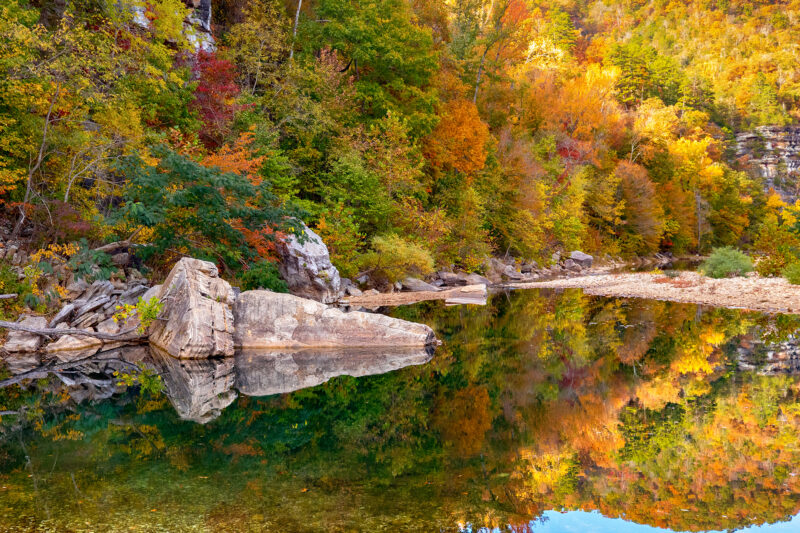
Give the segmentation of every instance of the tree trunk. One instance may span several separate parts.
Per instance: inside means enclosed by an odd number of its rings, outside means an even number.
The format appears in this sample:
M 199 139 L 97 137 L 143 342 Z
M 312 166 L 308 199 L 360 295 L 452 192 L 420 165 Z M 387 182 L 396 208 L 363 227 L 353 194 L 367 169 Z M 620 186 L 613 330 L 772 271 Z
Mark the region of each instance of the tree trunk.
M 43 135 L 35 163 L 31 162 L 29 169 L 26 185 L 26 190 L 23 201 L 19 208 L 20 212 L 20 216 L 11 234 L 9 240 L 15 240 L 19 235 L 23 227 L 26 217 L 25 207 L 30 199 L 32 191 L 33 176 L 40 168 L 45 157 L 45 150 L 50 120 L 54 106 L 58 98 L 60 91 L 60 83 L 58 83 L 50 103 L 43 127 Z
M 299 17 L 301 10 L 302 4 L 302 0 L 298 0 L 298 3 L 294 23 L 293 29 L 292 40 L 289 59 L 293 59 L 294 49 L 294 45 L 299 21 Z
M 477 74 L 476 83 L 473 99 L 473 103 L 476 104 L 482 73 L 484 67 L 485 59 L 489 49 L 488 44 L 482 55 L 481 60 Z

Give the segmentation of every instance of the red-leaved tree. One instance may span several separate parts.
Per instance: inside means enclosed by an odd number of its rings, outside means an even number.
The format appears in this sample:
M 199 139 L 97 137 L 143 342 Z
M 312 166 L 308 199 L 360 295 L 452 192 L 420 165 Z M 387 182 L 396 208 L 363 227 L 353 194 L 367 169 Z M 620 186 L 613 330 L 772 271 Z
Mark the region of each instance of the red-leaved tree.
M 241 90 L 235 82 L 236 76 L 235 66 L 230 61 L 220 58 L 213 52 L 201 51 L 198 55 L 193 70 L 198 83 L 195 93 L 193 106 L 199 113 L 204 126 L 200 134 L 201 139 L 208 148 L 215 148 L 221 146 L 230 132 L 230 127 L 238 107 L 235 100 Z

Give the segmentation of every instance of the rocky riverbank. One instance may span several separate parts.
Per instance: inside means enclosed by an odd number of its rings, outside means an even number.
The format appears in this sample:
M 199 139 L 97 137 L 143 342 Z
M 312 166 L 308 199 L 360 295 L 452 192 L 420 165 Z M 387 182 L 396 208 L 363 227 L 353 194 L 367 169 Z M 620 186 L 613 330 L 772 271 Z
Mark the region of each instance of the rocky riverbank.
M 684 272 L 672 278 L 663 274 L 637 273 L 605 274 L 526 283 L 514 283 L 506 286 L 516 289 L 555 289 L 576 288 L 583 289 L 586 294 L 612 297 L 643 298 L 749 310 L 770 313 L 800 313 L 800 286 L 790 284 L 783 278 L 764 278 L 754 275 L 733 278 L 713 279 L 694 272 Z
M 16 323 L 3 323 L 10 331 L 4 347 L 10 361 L 19 366 L 35 365 L 44 350 L 63 361 L 85 358 L 104 348 L 109 349 L 124 343 L 149 343 L 180 359 L 199 359 L 234 356 L 235 349 L 373 347 L 425 347 L 437 343 L 433 331 L 428 326 L 377 314 L 358 311 L 347 312 L 310 299 L 262 290 L 240 292 L 220 277 L 213 263 L 185 257 L 177 262 L 163 284 L 148 288 L 141 284 L 126 290 L 108 281 L 99 281 L 85 288 L 78 299 L 69 302 L 50 320 L 40 316 L 24 316 Z M 161 307 L 152 323 L 134 333 L 140 323 L 129 323 L 114 316 L 118 306 L 134 301 L 140 296 L 158 299 Z

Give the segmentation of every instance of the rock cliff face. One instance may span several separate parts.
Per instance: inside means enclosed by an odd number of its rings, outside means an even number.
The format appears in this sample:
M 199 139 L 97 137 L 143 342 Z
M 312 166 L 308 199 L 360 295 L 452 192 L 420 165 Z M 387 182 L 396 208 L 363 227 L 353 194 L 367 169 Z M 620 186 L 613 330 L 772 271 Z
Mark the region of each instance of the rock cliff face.
M 763 126 L 749 132 L 740 133 L 736 137 L 736 157 L 740 164 L 764 178 L 766 189 L 774 188 L 777 193 L 786 201 L 792 203 L 800 197 L 800 126 Z
M 193 10 L 184 22 L 184 33 L 189 42 L 197 52 L 203 51 L 212 52 L 216 50 L 215 40 L 212 34 L 211 21 L 211 0 L 183 0 L 184 4 Z M 144 28 L 150 28 L 150 21 L 146 14 L 146 8 L 142 5 L 134 5 L 128 4 L 128 9 L 132 10 L 134 23 Z
M 216 46 L 211 27 L 211 0 L 183 0 L 188 7 L 193 8 L 193 12 L 188 18 L 185 24 L 185 32 L 189 41 L 197 51 L 201 51 L 212 52 L 216 50 Z

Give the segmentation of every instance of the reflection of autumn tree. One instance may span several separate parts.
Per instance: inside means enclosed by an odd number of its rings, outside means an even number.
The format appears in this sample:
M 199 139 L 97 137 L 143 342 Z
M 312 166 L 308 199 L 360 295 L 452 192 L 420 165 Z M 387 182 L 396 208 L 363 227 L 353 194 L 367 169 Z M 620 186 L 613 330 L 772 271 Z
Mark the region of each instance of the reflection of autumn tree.
M 550 292 L 529 291 L 494 297 L 487 306 L 445 306 L 433 302 L 395 311 L 398 316 L 431 324 L 445 343 L 429 364 L 366 378 L 339 377 L 320 386 L 277 397 L 240 398 L 211 423 L 202 426 L 178 420 L 163 397 L 145 398 L 128 393 L 109 402 L 68 408 L 58 420 L 60 435 L 81 432 L 85 441 L 66 441 L 41 432 L 26 443 L 40 489 L 32 487 L 23 452 L 11 438 L 0 445 L 12 468 L 0 480 L 15 493 L 0 492 L 0 530 L 4 508 L 24 517 L 40 517 L 46 503 L 66 528 L 89 521 L 100 531 L 106 523 L 134 525 L 143 517 L 167 529 L 187 528 L 304 530 L 321 525 L 333 530 L 378 529 L 397 523 L 421 524 L 420 529 L 448 531 L 456 522 L 497 528 L 511 523 L 522 528 L 546 508 L 588 509 L 648 524 L 683 528 L 726 527 L 783 519 L 800 508 L 800 490 L 791 474 L 800 458 L 800 387 L 795 379 L 732 373 L 738 343 L 765 336 L 773 343 L 796 331 L 796 321 L 724 310 L 700 311 L 694 306 L 659 302 L 593 299 L 578 291 Z M 104 503 L 78 504 L 71 474 L 87 501 Z M 55 450 L 61 457 L 53 468 Z
M 489 397 L 485 387 L 471 386 L 457 391 L 454 395 L 437 399 L 432 421 L 435 428 L 439 429 L 446 443 L 453 445 L 459 456 L 468 457 L 474 456 L 481 450 L 485 434 L 491 427 L 491 415 L 489 411 Z

